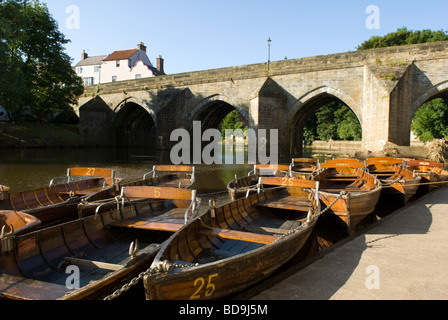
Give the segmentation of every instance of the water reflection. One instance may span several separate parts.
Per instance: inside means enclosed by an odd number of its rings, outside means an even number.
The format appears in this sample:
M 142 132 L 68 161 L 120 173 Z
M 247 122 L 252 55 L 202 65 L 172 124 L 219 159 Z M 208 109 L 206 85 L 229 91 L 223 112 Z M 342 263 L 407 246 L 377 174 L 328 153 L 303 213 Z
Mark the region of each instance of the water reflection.
M 3 150 L 0 154 L 0 184 L 9 186 L 12 192 L 38 188 L 45 186 L 54 178 L 63 179 L 66 174 L 67 168 L 80 166 L 95 167 L 105 167 L 115 170 L 118 177 L 125 179 L 133 179 L 140 178 L 146 173 L 152 170 L 154 164 L 171 164 L 169 150 L 163 151 L 152 149 L 131 148 L 127 149 L 102 148 L 94 149 L 31 149 Z M 225 191 L 227 183 L 235 178 L 235 174 L 239 177 L 244 176 L 251 170 L 252 166 L 247 164 L 247 149 L 245 155 L 245 164 L 237 164 L 237 152 L 233 156 L 223 151 L 223 164 L 196 165 L 196 181 L 193 187 L 200 193 L 209 193 L 221 191 Z M 279 164 L 289 164 L 292 160 L 287 157 L 279 157 Z M 315 155 L 322 161 L 334 155 Z M 312 154 L 309 149 L 305 156 L 311 158 Z

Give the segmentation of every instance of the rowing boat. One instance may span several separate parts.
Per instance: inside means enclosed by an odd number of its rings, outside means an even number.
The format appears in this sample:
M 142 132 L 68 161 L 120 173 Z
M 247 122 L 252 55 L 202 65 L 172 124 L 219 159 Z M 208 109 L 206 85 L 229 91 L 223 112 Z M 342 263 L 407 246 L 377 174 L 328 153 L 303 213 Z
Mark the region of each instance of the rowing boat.
M 420 185 L 421 177 L 417 175 L 403 166 L 403 160 L 389 157 L 377 157 L 375 158 L 371 158 L 366 160 L 367 167 L 370 173 L 376 176 L 381 182 L 383 186 L 383 192 L 387 197 L 394 198 L 398 198 L 404 205 L 408 203 L 411 198 L 415 195 Z
M 7 236 L 17 235 L 25 233 L 38 227 L 41 223 L 41 221 L 35 217 L 26 213 L 9 210 L 7 211 L 0 211 L 0 228 L 1 232 L 0 239 L 4 238 Z
M 448 171 L 444 169 L 444 164 L 433 161 L 425 160 L 409 160 L 405 161 L 407 168 L 422 177 L 421 185 L 425 187 L 428 192 L 433 191 L 443 185 L 448 179 Z
M 85 217 L 93 214 L 100 204 L 105 209 L 108 202 L 108 208 L 115 206 L 115 199 L 119 194 L 122 187 L 137 186 L 147 186 L 170 187 L 189 189 L 195 182 L 195 166 L 179 165 L 153 165 L 153 170 L 143 175 L 142 179 L 122 180 L 119 184 L 119 188 L 105 190 L 100 193 L 96 193 L 86 197 L 81 200 L 78 206 L 78 217 Z M 139 201 L 138 199 L 134 199 L 131 201 Z
M 219 207 L 212 207 L 203 215 L 191 221 L 170 238 L 162 247 L 144 278 L 144 283 L 147 299 L 156 300 L 182 300 L 219 299 L 244 289 L 262 280 L 288 261 L 299 252 L 310 237 L 320 214 L 318 194 L 318 182 L 290 178 L 286 180 L 278 177 L 261 177 L 258 186 L 258 192 Z
M 93 194 L 101 193 L 116 188 L 121 179 L 116 178 L 113 170 L 100 168 L 68 168 L 65 183 L 55 184 L 55 178 L 51 181 L 49 186 L 37 189 L 18 192 L 8 193 L 4 200 L 0 202 L 0 209 L 7 210 L 13 210 L 33 215 L 41 221 L 41 227 L 45 227 L 73 220 L 78 218 L 77 205 L 81 200 Z
M 286 178 L 291 177 L 291 166 L 285 165 L 266 165 L 258 164 L 254 166 L 253 170 L 249 171 L 248 175 L 244 177 L 239 178 L 235 177 L 236 178 L 228 183 L 227 188 L 230 197 L 232 201 L 245 197 L 247 193 L 255 189 L 260 177 L 282 177 Z
M 293 158 L 292 161 L 291 166 L 292 176 L 296 178 L 305 179 L 312 179 L 314 173 L 317 173 L 318 167 L 318 163 L 317 159 L 309 158 Z
M 381 192 L 381 182 L 372 175 L 365 171 L 365 163 L 359 161 L 355 159 L 334 159 L 318 165 L 320 166 L 319 172 L 314 179 L 320 182 L 320 190 L 319 195 L 321 200 L 326 207 L 337 216 L 346 228 L 348 234 L 354 234 L 357 230 L 363 220 L 367 218 L 374 211 L 379 199 Z
M 161 244 L 197 214 L 200 200 L 196 198 L 196 191 L 176 188 L 142 187 L 127 187 L 122 189 L 122 197 L 146 197 L 148 201 L 117 208 L 84 218 L 17 236 L 9 236 L 0 240 L 0 297 L 8 299 L 41 300 L 49 300 L 110 299 L 124 294 L 122 287 L 133 280 L 150 265 Z

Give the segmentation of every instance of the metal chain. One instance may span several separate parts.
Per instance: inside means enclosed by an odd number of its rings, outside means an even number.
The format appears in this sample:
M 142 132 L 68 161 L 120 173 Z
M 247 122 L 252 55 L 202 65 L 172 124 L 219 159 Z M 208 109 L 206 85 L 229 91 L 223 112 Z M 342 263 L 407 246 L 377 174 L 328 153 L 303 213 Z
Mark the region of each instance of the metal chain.
M 301 225 L 294 229 L 293 229 L 286 233 L 278 237 L 273 243 L 274 243 L 296 232 L 302 228 L 302 223 Z M 339 196 L 328 206 L 323 210 L 319 213 L 322 214 L 324 213 L 333 207 L 339 199 L 340 199 L 346 194 L 345 192 L 341 192 Z
M 125 284 L 119 289 L 118 289 L 112 294 L 105 297 L 104 300 L 110 300 L 115 299 L 130 289 L 146 276 L 154 275 L 160 273 L 168 273 L 171 269 L 176 268 L 189 268 L 198 266 L 200 264 L 182 264 L 172 263 L 169 261 L 160 262 L 157 266 L 148 269 L 142 272 L 136 277 L 130 280 L 130 282 Z M 328 210 L 335 205 L 337 201 L 343 197 L 347 193 L 341 192 L 339 196 L 328 206 L 323 210 L 322 209 L 321 214 L 325 213 Z M 292 230 L 287 233 L 280 236 L 273 242 L 276 242 L 294 233 L 303 227 L 301 224 L 300 226 Z
M 137 276 L 135 277 L 111 294 L 105 297 L 103 300 L 111 300 L 115 299 L 119 297 L 124 293 L 131 289 L 131 287 L 137 285 L 145 276 L 149 276 L 161 273 L 168 273 L 171 269 L 176 268 L 188 268 L 197 266 L 200 264 L 182 264 L 172 263 L 169 261 L 160 262 L 157 266 L 148 269 L 142 272 Z
M 344 192 L 341 192 L 339 196 L 328 206 L 323 210 L 321 211 L 321 215 L 322 214 L 329 210 L 335 205 L 337 201 L 343 197 L 345 194 L 346 196 L 346 192 L 342 191 Z

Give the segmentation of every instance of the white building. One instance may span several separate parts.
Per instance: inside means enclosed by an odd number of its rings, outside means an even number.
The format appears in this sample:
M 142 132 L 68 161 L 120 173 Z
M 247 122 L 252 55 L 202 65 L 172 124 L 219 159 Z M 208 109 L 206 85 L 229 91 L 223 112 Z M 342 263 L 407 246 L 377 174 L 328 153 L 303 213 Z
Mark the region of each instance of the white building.
M 95 85 L 99 84 L 101 80 L 100 77 L 100 68 L 101 62 L 108 56 L 102 56 L 88 57 L 88 54 L 83 51 L 80 62 L 75 66 L 76 73 L 83 79 L 84 85 Z
M 152 77 L 165 74 L 163 68 L 163 60 L 160 55 L 157 61 L 157 69 L 153 66 L 146 53 L 146 48 L 142 42 L 135 49 L 121 50 L 116 51 L 107 56 L 88 57 L 87 53 L 83 52 L 81 61 L 75 66 L 77 74 L 84 79 L 84 85 L 94 85 L 104 83 Z

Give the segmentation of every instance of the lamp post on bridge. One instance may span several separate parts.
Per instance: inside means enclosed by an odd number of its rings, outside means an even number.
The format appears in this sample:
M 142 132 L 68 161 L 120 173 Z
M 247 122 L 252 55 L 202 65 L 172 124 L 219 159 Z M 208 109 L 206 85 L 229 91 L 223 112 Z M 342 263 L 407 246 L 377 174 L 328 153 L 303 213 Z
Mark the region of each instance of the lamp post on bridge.
M 270 36 L 267 41 L 268 45 L 268 72 L 270 69 L 270 54 L 272 39 L 271 41 Z

